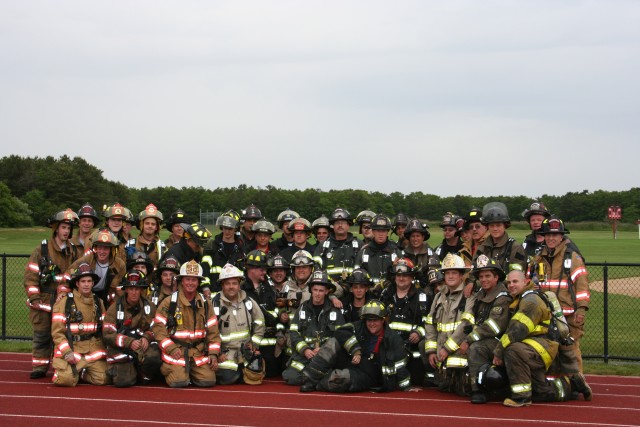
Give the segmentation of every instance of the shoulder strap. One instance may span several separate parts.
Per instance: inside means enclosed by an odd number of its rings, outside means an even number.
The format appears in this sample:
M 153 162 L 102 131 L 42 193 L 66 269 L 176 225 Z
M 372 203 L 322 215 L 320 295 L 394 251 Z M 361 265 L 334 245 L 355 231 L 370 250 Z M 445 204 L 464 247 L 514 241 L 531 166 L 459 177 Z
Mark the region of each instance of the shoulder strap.
M 100 305 L 101 300 L 99 296 L 95 294 L 93 294 L 94 302 L 94 306 L 96 311 L 96 315 L 97 331 L 101 333 L 102 327 L 102 314 L 101 303 Z

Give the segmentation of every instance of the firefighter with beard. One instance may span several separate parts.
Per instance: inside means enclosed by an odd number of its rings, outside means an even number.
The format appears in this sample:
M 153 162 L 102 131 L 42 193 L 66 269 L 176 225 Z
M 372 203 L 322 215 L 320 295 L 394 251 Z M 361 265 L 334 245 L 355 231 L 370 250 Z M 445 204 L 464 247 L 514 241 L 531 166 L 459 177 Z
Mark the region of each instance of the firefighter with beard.
M 70 265 L 83 253 L 70 242 L 73 235 L 73 228 L 78 222 L 78 215 L 70 209 L 55 213 L 46 223 L 52 230 L 52 237 L 41 242 L 31 255 L 25 269 L 24 280 L 24 286 L 28 297 L 27 304 L 29 308 L 29 319 L 33 329 L 32 354 L 32 371 L 30 375 L 31 380 L 45 377 L 52 355 L 51 322 L 51 310 L 59 295 L 69 291 L 65 284 L 69 277 L 64 275 Z
M 387 314 L 385 306 L 380 301 L 372 300 L 362 307 L 361 319 L 345 325 L 337 330 L 334 338 L 329 339 L 303 371 L 304 380 L 300 390 L 304 392 L 319 390 L 339 393 L 368 391 L 387 392 L 397 390 L 410 391 L 410 376 L 406 366 L 407 360 L 403 350 L 402 339 L 394 330 L 389 327 L 386 320 Z
M 313 273 L 309 283 L 311 298 L 302 304 L 292 319 L 289 334 L 292 354 L 287 367 L 282 373 L 283 380 L 290 385 L 301 385 L 303 380 L 302 370 L 318 353 L 322 344 L 334 335 L 337 328 L 344 323 L 344 318 L 340 310 L 334 307 L 328 300 L 327 296 L 335 287 L 325 272 L 317 270 Z
M 411 384 L 418 386 L 423 386 L 427 371 L 420 354 L 419 343 L 424 339 L 426 332 L 424 326 L 430 303 L 425 293 L 413 284 L 416 273 L 416 269 L 412 261 L 406 258 L 400 258 L 393 264 L 393 282 L 381 292 L 380 300 L 387 308 L 389 319 L 389 327 L 397 332 L 403 340 L 408 359 L 407 367 L 411 375 Z M 427 379 L 433 381 L 432 373 Z
M 73 273 L 70 282 L 71 292 L 61 298 L 53 307 L 52 326 L 52 337 L 55 348 L 53 363 L 55 371 L 52 381 L 57 386 L 75 387 L 80 379 L 94 385 L 105 385 L 109 383 L 109 378 L 107 374 L 106 353 L 102 337 L 102 325 L 105 309 L 103 302 L 91 291 L 98 277 L 87 263 L 81 263 Z
M 213 387 L 216 383 L 216 372 L 219 368 L 219 360 L 221 352 L 221 342 L 217 318 L 210 301 L 197 291 L 200 283 L 204 279 L 202 267 L 194 260 L 183 263 L 180 269 L 180 274 L 176 276 L 179 289 L 168 298 L 164 299 L 158 307 L 152 328 L 153 333 L 161 348 L 163 362 L 161 370 L 167 384 L 173 388 L 182 388 L 192 384 L 198 387 Z
M 482 366 L 492 362 L 494 350 L 509 321 L 509 306 L 512 300 L 503 282 L 506 276 L 501 267 L 493 260 L 482 254 L 476 260 L 472 272 L 480 283 L 481 287 L 475 297 L 474 312 L 475 324 L 472 330 L 460 345 L 461 350 L 468 354 L 469 377 L 471 382 L 471 403 L 482 404 L 487 402 L 487 396 L 477 383 L 477 378 Z
M 115 387 L 129 387 L 137 383 L 148 384 L 160 375 L 160 369 L 162 362 L 160 350 L 151 330 L 151 326 L 156 313 L 156 306 L 143 295 L 148 286 L 145 276 L 137 270 L 130 270 L 125 276 L 122 287 L 125 294 L 116 298 L 115 303 L 108 309 L 104 319 L 103 332 L 103 337 L 107 347 L 107 362 L 109 367 L 108 372 Z

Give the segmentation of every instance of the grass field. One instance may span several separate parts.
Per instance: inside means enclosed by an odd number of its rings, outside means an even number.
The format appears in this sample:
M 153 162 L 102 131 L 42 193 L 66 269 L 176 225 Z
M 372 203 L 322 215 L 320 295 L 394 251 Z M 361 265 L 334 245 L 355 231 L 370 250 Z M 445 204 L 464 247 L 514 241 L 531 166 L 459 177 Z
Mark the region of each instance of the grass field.
M 624 357 L 640 357 L 640 342 L 635 336 L 636 316 L 640 309 L 640 292 L 637 281 L 623 278 L 640 277 L 640 267 L 609 267 L 609 279 L 620 278 L 624 286 L 622 294 L 609 293 L 608 329 L 609 333 L 609 354 Z M 619 232 L 617 240 L 613 239 L 610 231 L 575 230 L 569 236 L 577 243 L 588 262 L 597 263 L 609 262 L 618 263 L 640 263 L 640 242 L 636 231 Z M 22 282 L 26 258 L 7 258 L 7 315 L 6 336 L 30 336 L 31 332 L 27 317 L 26 299 Z M 589 310 L 585 336 L 582 342 L 583 355 L 601 356 L 604 354 L 603 340 L 605 323 L 603 293 L 592 288 L 592 299 Z M 29 228 L 25 229 L 0 229 L 0 254 L 30 254 L 42 239 L 50 236 L 50 230 L 46 228 Z M 611 361 L 608 365 L 596 360 L 589 360 L 585 365 L 585 371 L 592 373 L 606 373 L 632 375 L 640 375 L 640 363 L 635 362 Z M 6 342 L 0 342 L 0 350 L 28 350 L 31 345 L 27 342 Z M 594 266 L 589 269 L 590 282 L 602 280 L 603 268 Z M 432 236 L 429 243 L 435 247 L 442 239 L 440 230 L 437 226 L 431 228 Z M 520 241 L 528 233 L 525 229 L 510 229 L 510 235 Z M 161 237 L 165 238 L 168 234 L 163 230 Z M 630 281 L 625 286 L 625 280 Z

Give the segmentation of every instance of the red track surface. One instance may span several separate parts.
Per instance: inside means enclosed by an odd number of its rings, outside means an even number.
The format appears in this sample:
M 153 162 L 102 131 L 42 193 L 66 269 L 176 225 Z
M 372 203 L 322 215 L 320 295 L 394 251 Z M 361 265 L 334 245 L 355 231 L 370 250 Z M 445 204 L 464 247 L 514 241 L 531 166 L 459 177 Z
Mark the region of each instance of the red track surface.
M 184 389 L 170 389 L 162 383 L 150 386 L 119 389 L 111 386 L 101 387 L 82 384 L 72 389 L 54 387 L 51 383 L 51 371 L 45 380 L 29 380 L 30 355 L 15 353 L 0 353 L 0 425 L 41 426 L 47 424 L 70 426 L 110 426 L 181 425 L 204 426 L 230 425 L 253 426 L 350 425 L 453 426 L 463 425 L 472 426 L 552 425 L 609 426 L 640 426 L 640 377 L 587 376 L 595 397 L 590 403 L 582 400 L 563 403 L 536 404 L 522 408 L 505 408 L 498 401 L 483 405 L 473 405 L 467 400 L 430 389 L 412 393 L 397 392 L 385 394 L 362 393 L 339 395 L 324 393 L 299 393 L 297 388 L 284 385 L 281 381 L 269 381 L 259 386 L 235 385 L 201 389 L 192 387 Z

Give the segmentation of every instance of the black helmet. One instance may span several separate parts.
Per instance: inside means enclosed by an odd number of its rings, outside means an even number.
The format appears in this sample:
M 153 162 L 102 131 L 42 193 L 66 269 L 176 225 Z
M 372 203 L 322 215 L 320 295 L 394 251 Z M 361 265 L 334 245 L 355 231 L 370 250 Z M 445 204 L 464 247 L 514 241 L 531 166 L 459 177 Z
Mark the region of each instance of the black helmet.
M 259 220 L 263 217 L 261 211 L 252 203 L 243 210 L 241 218 L 244 220 L 251 219 Z
M 429 239 L 430 233 L 428 230 L 429 226 L 427 224 L 423 223 L 417 219 L 410 220 L 404 233 L 404 237 L 408 240 L 413 232 L 417 232 L 421 233 L 424 237 L 425 241 Z
M 409 219 L 406 214 L 405 214 L 401 212 L 396 214 L 393 220 L 393 224 L 394 230 L 397 225 L 406 225 L 409 223 Z
M 177 224 L 187 224 L 190 222 L 187 218 L 187 217 L 186 213 L 182 210 L 181 209 L 177 209 L 176 211 L 171 214 L 165 225 L 165 228 L 170 231 L 171 231 L 174 225 Z
M 368 286 L 372 286 L 373 282 L 369 274 L 366 269 L 360 268 L 355 268 L 351 274 L 347 277 L 346 282 L 349 286 L 356 284 L 363 284 Z
M 288 270 L 289 268 L 289 264 L 285 258 L 280 255 L 276 255 L 267 259 L 267 270 L 270 271 L 278 269 L 283 269 Z
M 434 286 L 444 281 L 444 274 L 438 269 L 430 269 L 428 272 L 428 284 Z
M 173 271 L 177 274 L 179 273 L 180 269 L 180 264 L 178 260 L 174 257 L 172 256 L 168 256 L 168 257 L 161 261 L 158 266 L 157 270 L 161 273 L 166 270 Z
M 469 224 L 470 224 L 474 222 L 483 222 L 482 219 L 482 212 L 483 211 L 478 208 L 474 207 L 469 212 L 465 218 L 465 225 L 468 229 Z
M 458 228 L 457 223 L 459 217 L 452 212 L 448 212 L 443 215 L 441 223 L 438 225 L 442 228 L 449 226 L 453 227 L 457 229 Z
M 130 269 L 124 277 L 123 277 L 121 285 L 124 288 L 131 288 L 136 287 L 143 288 L 147 288 L 149 285 L 146 280 L 146 276 L 141 272 L 137 270 Z
M 510 220 L 507 208 L 505 204 L 500 202 L 490 202 L 483 207 L 482 214 L 482 224 L 500 223 L 504 223 L 507 228 L 510 226 Z
M 245 266 L 250 267 L 263 268 L 267 268 L 267 257 L 265 253 L 260 250 L 256 249 L 251 251 L 247 254 L 246 259 Z
M 559 233 L 564 235 L 570 233 L 568 229 L 565 228 L 564 222 L 555 216 L 552 216 L 544 220 L 542 224 L 540 229 L 536 231 L 536 233 L 542 235 L 555 233 Z
M 332 281 L 329 278 L 326 272 L 321 270 L 314 270 L 308 283 L 309 290 L 315 285 L 322 285 L 326 287 L 330 292 L 334 291 L 336 288 Z
M 195 242 L 201 247 L 204 247 L 207 241 L 212 237 L 212 233 L 201 223 L 195 223 L 191 224 L 181 223 L 181 225 L 184 230 L 183 238 L 187 239 L 191 239 Z
M 480 367 L 478 372 L 477 383 L 480 387 L 486 391 L 500 391 L 509 387 L 509 383 L 504 366 L 498 366 L 486 363 Z
M 253 225 L 251 229 L 253 232 L 258 233 L 265 233 L 270 234 L 270 235 L 275 233 L 275 228 L 272 223 L 269 222 L 263 219 L 262 219 L 253 224 Z
M 85 262 L 81 262 L 75 270 L 71 274 L 69 282 L 71 289 L 75 288 L 77 282 L 81 277 L 88 276 L 92 277 L 94 281 L 94 285 L 101 279 L 93 270 L 89 264 Z
M 375 215 L 374 211 L 368 210 L 363 210 L 357 215 L 356 220 L 355 219 L 356 224 L 361 225 L 366 222 L 370 223 Z
M 78 210 L 77 214 L 79 218 L 88 217 L 92 219 L 95 227 L 99 224 L 99 219 L 96 211 L 93 207 L 92 205 L 87 202 Z
M 288 208 L 287 208 L 278 215 L 277 220 L 278 227 L 282 229 L 283 225 L 285 222 L 289 222 L 296 218 L 298 218 L 300 215 L 296 212 Z
M 522 214 L 526 221 L 528 222 L 531 216 L 536 214 L 544 216 L 545 218 L 549 218 L 551 215 L 549 211 L 546 207 L 542 202 L 534 201 L 529 208 L 525 209 Z
M 499 281 L 505 280 L 506 276 L 504 271 L 500 265 L 493 259 L 483 254 L 478 256 L 473 264 L 473 268 L 472 272 L 477 278 L 480 272 L 486 270 L 492 270 L 496 272 L 498 276 Z
M 374 230 L 390 230 L 391 228 L 391 222 L 387 216 L 383 214 L 377 214 L 372 218 L 371 227 Z
M 126 266 L 128 270 L 133 268 L 133 266 L 138 264 L 145 265 L 147 269 L 147 274 L 151 274 L 154 268 L 153 264 L 146 253 L 142 251 L 135 251 L 127 260 Z
M 337 221 L 342 220 L 346 221 L 350 225 L 353 223 L 353 219 L 350 213 L 346 209 L 340 208 L 336 208 L 332 213 L 329 219 L 330 224 L 332 224 Z

